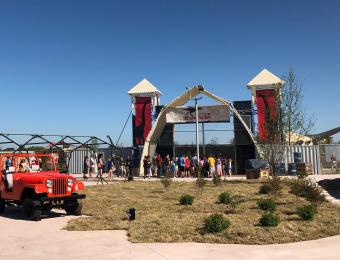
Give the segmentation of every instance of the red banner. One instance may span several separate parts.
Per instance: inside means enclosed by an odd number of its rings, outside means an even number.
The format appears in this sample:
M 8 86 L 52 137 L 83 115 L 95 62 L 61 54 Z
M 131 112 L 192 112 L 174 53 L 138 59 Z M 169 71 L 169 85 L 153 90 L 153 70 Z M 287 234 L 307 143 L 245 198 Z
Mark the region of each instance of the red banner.
M 133 125 L 133 142 L 134 146 L 139 145 L 144 145 L 145 140 L 147 137 L 151 129 L 152 124 L 151 111 L 151 97 L 136 97 L 135 100 L 135 115 Z
M 262 140 L 267 138 L 267 132 L 265 128 L 264 130 L 266 120 L 269 114 L 272 120 L 275 116 L 275 93 L 273 89 L 267 89 L 265 90 L 256 90 L 256 99 L 258 118 L 258 126 L 259 136 Z

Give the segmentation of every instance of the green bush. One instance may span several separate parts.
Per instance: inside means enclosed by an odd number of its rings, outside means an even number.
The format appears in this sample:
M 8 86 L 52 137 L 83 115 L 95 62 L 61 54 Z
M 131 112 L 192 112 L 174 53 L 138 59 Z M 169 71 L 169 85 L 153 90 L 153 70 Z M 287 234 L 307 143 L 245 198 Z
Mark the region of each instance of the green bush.
M 269 199 L 260 199 L 257 203 L 258 206 L 261 210 L 273 212 L 276 210 L 277 206 L 275 202 L 273 200 Z
M 297 177 L 300 179 L 305 179 L 308 175 L 308 173 L 304 171 L 305 172 L 297 172 Z
M 262 194 L 269 194 L 271 193 L 271 189 L 270 185 L 267 184 L 269 183 L 265 183 L 261 185 L 259 189 L 259 193 Z
M 293 180 L 289 183 L 290 189 L 290 193 L 295 194 L 293 195 L 297 196 L 297 202 L 298 200 L 298 196 L 303 197 L 311 203 L 315 208 L 315 209 L 326 200 L 321 187 L 317 184 L 310 180 L 304 179 L 295 179 L 297 180 Z
M 220 214 L 213 214 L 205 219 L 204 222 L 204 229 L 206 232 L 213 233 L 217 233 L 222 231 L 226 229 L 230 226 L 230 222 L 226 219 Z
M 303 197 L 311 203 L 315 208 L 315 209 L 324 202 L 326 201 L 326 199 L 322 189 L 318 184 L 311 181 L 308 181 L 307 184 Z
M 224 193 L 219 194 L 218 199 L 218 203 L 225 204 L 230 204 L 232 200 L 232 196 L 227 192 L 222 192 Z
M 274 227 L 278 225 L 279 223 L 279 217 L 276 215 L 272 213 L 267 213 L 263 214 L 259 221 L 259 223 L 261 226 L 268 227 Z
M 194 197 L 188 194 L 185 194 L 181 196 L 180 200 L 180 204 L 183 205 L 192 205 L 194 200 Z
M 304 220 L 313 220 L 316 213 L 316 208 L 314 206 L 310 205 L 304 205 L 302 206 L 297 208 L 297 212 L 300 217 Z

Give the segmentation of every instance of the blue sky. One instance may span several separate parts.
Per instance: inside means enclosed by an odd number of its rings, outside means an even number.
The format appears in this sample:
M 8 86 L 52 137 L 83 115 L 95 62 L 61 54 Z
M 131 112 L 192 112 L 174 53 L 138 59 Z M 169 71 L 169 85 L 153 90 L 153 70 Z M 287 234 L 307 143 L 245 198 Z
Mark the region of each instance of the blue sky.
M 110 135 L 116 140 L 131 107 L 127 91 L 142 79 L 147 78 L 166 95 L 161 99 L 164 104 L 192 85 L 202 84 L 211 91 L 231 101 L 249 99 L 251 94 L 246 88 L 246 83 L 265 67 L 279 76 L 285 75 L 292 66 L 304 87 L 304 102 L 308 112 L 317 116 L 315 132 L 326 130 L 340 125 L 340 88 L 339 84 L 340 66 L 340 1 L 335 1 L 188 1 L 130 1 L 92 1 L 58 0 L 33 1 L 0 0 L 0 83 L 2 111 L 0 132 L 78 134 L 103 136 Z M 127 145 L 131 143 L 131 124 L 122 137 L 122 142 Z

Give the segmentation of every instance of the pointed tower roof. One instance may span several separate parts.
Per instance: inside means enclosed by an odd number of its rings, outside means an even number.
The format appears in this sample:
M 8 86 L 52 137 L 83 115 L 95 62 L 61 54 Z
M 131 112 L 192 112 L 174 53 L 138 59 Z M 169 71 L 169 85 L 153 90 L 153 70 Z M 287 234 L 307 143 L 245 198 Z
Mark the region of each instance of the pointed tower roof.
M 133 96 L 134 95 L 143 94 L 141 95 L 150 94 L 163 95 L 155 86 L 146 79 L 144 79 L 141 81 L 128 91 L 128 94 Z
M 260 73 L 255 76 L 247 85 L 248 88 L 251 88 L 257 86 L 273 86 L 277 85 L 282 86 L 284 83 L 284 81 L 266 69 L 263 69 Z

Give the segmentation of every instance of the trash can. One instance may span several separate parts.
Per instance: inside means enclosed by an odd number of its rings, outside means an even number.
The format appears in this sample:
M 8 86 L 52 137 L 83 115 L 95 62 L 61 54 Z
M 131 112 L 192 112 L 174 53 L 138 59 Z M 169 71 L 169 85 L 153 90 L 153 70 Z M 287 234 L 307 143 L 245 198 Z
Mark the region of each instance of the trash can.
M 296 164 L 294 163 L 289 163 L 288 166 L 288 174 L 291 175 L 296 175 Z
M 127 214 L 129 221 L 135 220 L 135 208 L 130 208 L 127 210 Z
M 276 173 L 279 175 L 285 175 L 285 163 L 278 163 L 276 166 Z
M 294 152 L 293 155 L 294 159 L 294 163 L 301 163 L 302 161 L 302 153 L 300 152 Z

